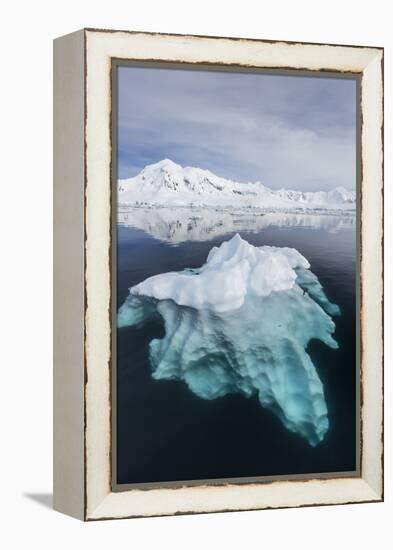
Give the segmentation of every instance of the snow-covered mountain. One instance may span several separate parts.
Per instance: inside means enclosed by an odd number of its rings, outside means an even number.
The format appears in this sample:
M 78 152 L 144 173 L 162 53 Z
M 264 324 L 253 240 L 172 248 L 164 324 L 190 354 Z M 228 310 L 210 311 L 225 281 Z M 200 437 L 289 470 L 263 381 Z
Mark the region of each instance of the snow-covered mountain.
M 192 167 L 183 167 L 170 160 L 166 159 L 154 164 L 147 166 L 134 178 L 118 180 L 119 204 L 124 205 L 198 206 L 240 207 L 250 207 L 262 209 L 307 209 L 352 210 L 356 209 L 356 195 L 354 191 L 349 191 L 342 187 L 338 187 L 330 191 L 306 192 L 286 190 L 271 190 L 260 182 L 250 183 L 240 183 L 217 176 L 208 170 Z

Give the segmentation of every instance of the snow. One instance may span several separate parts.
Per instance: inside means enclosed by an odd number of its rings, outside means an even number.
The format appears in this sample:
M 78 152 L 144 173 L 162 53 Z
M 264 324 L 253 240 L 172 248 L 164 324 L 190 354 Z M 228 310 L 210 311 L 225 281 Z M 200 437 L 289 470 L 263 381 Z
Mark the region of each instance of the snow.
M 230 393 L 239 393 L 247 397 L 256 395 L 261 405 L 273 412 L 287 429 L 300 435 L 313 446 L 323 440 L 329 425 L 323 386 L 307 351 L 309 341 L 316 338 L 335 350 L 338 346 L 333 337 L 335 327 L 332 316 L 339 314 L 339 307 L 329 301 L 317 278 L 310 270 L 308 261 L 295 249 L 271 247 L 254 247 L 237 235 L 230 240 L 212 248 L 204 265 L 199 269 L 154 276 L 131 288 L 130 294 L 118 312 L 118 328 L 129 326 L 141 327 L 154 317 L 160 319 L 165 328 L 165 337 L 150 341 L 150 359 L 154 379 L 183 380 L 192 392 L 204 399 L 214 399 Z
M 330 191 L 304 192 L 283 189 L 279 190 L 271 190 L 260 182 L 240 183 L 217 176 L 208 170 L 192 167 L 182 167 L 168 159 L 147 166 L 134 178 L 118 180 L 118 191 L 119 203 L 126 205 L 199 206 L 242 207 L 264 209 L 268 208 L 279 209 L 291 209 L 295 208 L 308 209 L 329 209 L 354 210 L 356 206 L 356 195 L 354 191 L 349 191 L 342 187 L 338 187 Z

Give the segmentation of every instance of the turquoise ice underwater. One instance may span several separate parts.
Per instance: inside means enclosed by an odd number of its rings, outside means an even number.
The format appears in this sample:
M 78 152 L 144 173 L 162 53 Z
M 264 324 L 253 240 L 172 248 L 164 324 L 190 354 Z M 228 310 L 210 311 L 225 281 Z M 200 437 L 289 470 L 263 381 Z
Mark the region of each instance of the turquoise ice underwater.
M 341 313 L 339 307 L 329 301 L 318 279 L 310 270 L 309 261 L 294 248 L 266 246 L 255 247 L 237 234 L 229 240 L 210 250 L 205 263 L 198 269 L 187 269 L 153 276 L 130 288 L 130 293 L 118 311 L 118 327 L 132 326 L 141 327 L 154 318 L 161 320 L 165 328 L 165 337 L 152 339 L 149 346 L 149 357 L 154 379 L 183 380 L 192 392 L 200 398 L 212 400 L 231 393 L 238 393 L 246 397 L 257 395 L 261 406 L 271 410 L 288 430 L 297 434 L 314 447 L 324 439 L 329 427 L 329 420 L 323 385 L 307 350 L 310 341 L 316 339 L 334 349 L 339 347 L 333 336 L 335 328 L 333 318 Z

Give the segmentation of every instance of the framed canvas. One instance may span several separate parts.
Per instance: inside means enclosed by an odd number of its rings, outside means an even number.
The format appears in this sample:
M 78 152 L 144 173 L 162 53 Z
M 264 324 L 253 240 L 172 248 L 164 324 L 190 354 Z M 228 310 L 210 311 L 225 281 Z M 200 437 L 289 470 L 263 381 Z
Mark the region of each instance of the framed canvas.
M 383 48 L 85 29 L 54 41 L 54 509 L 84 520 L 89 520 L 382 501 L 383 495 Z

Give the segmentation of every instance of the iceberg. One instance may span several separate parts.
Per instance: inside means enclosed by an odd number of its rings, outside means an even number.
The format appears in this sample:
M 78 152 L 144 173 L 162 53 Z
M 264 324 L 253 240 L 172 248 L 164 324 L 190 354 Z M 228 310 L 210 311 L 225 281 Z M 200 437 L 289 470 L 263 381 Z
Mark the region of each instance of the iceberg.
M 199 268 L 156 275 L 130 288 L 130 293 L 118 312 L 118 329 L 127 326 L 142 327 L 153 319 L 160 319 L 165 329 L 165 337 L 151 340 L 148 351 L 154 379 L 179 380 L 185 382 L 191 391 L 202 399 L 215 399 L 231 393 L 239 393 L 247 397 L 256 396 L 262 406 L 272 411 L 287 429 L 298 434 L 314 446 L 322 441 L 329 427 L 328 414 L 322 383 L 307 351 L 308 343 L 315 338 L 333 349 L 339 347 L 333 336 L 335 325 L 332 318 L 340 313 L 339 307 L 329 301 L 318 279 L 310 270 L 309 262 L 296 249 L 265 246 L 255 248 L 237 234 L 232 239 L 212 248 L 204 265 Z

